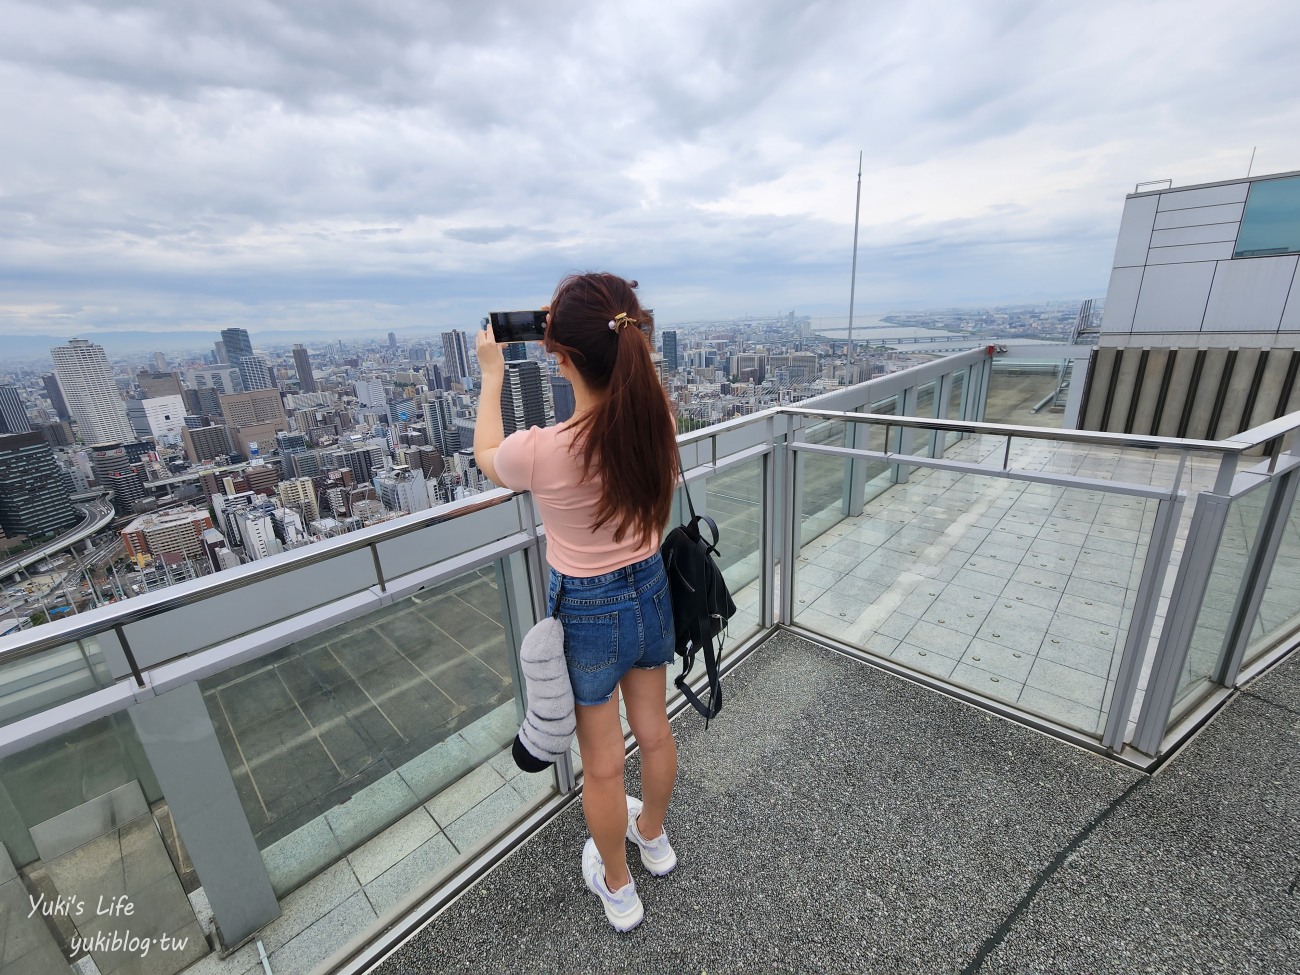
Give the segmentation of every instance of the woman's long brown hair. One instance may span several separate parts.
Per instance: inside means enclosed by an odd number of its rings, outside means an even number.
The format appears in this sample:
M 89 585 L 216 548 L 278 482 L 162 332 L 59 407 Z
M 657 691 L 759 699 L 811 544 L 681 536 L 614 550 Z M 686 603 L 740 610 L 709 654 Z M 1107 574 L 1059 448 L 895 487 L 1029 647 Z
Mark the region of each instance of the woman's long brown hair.
M 595 529 L 611 523 L 615 542 L 631 533 L 639 545 L 657 539 L 668 521 L 679 464 L 671 409 L 651 359 L 652 316 L 640 306 L 634 290 L 637 284 L 608 273 L 586 273 L 565 278 L 556 289 L 550 308 L 551 321 L 544 341 L 548 351 L 565 353 L 593 392 L 601 394 L 599 405 L 579 420 L 575 448 L 581 448 L 584 479 L 600 476 L 600 497 L 595 512 Z M 609 328 L 621 313 L 634 321 Z

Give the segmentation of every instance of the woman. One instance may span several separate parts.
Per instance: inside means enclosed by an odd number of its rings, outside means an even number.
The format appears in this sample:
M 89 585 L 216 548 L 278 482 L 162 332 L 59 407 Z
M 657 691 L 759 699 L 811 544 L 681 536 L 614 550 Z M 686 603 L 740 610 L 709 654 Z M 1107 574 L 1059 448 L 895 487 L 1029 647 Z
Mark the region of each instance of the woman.
M 643 918 L 643 908 L 628 868 L 625 841 L 636 843 L 645 868 L 657 876 L 672 871 L 677 858 L 662 828 L 678 767 L 675 743 L 666 713 L 666 665 L 673 659 L 675 643 L 667 580 L 658 549 L 670 509 L 678 468 L 673 417 L 650 356 L 651 317 L 640 305 L 632 283 L 608 273 L 569 276 L 559 284 L 549 307 L 544 345 L 575 390 L 575 416 L 562 426 L 528 429 L 503 438 L 500 403 L 504 371 L 503 353 L 486 329 L 476 339 L 483 380 L 473 447 L 477 464 L 495 484 L 533 492 L 546 532 L 550 578 L 548 610 L 557 604 L 565 633 L 565 656 L 574 693 L 578 740 L 585 779 L 582 802 L 590 837 L 584 846 L 582 868 L 586 885 L 601 898 L 608 921 L 619 931 L 632 930 Z M 641 752 L 642 798 L 626 795 L 618 691 Z

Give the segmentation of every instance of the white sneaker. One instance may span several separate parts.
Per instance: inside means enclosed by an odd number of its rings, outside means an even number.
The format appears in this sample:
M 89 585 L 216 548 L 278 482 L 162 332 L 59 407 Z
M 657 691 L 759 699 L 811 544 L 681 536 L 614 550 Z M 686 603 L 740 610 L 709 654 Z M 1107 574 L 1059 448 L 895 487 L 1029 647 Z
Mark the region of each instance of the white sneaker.
M 637 826 L 637 820 L 643 808 L 642 801 L 632 796 L 627 795 L 628 819 L 627 839 L 636 844 L 639 849 L 642 863 L 649 872 L 657 876 L 666 875 L 674 869 L 677 863 L 677 857 L 669 842 L 665 831 L 653 840 L 647 840 L 642 837 Z
M 616 892 L 610 892 L 606 884 L 604 865 L 593 838 L 588 838 L 584 846 L 582 861 L 582 870 L 585 883 L 591 891 L 599 896 L 602 901 L 607 919 L 618 932 L 627 932 L 636 927 L 644 918 L 644 910 L 633 880 Z

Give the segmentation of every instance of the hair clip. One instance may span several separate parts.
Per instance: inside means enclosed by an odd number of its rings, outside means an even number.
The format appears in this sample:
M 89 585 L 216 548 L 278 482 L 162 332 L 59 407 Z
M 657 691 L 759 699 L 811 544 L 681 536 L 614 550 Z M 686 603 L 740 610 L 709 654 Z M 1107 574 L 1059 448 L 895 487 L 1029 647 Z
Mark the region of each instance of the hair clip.
M 608 325 L 611 330 L 619 331 L 628 324 L 638 324 L 637 320 L 633 318 L 626 313 L 618 313 L 613 320 L 609 321 Z

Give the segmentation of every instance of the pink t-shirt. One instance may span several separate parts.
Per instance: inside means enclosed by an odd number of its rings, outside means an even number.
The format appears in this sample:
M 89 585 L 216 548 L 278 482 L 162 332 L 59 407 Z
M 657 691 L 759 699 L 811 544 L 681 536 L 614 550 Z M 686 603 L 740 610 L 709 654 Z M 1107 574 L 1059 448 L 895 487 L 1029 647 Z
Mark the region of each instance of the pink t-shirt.
M 583 468 L 581 451 L 569 452 L 576 436 L 573 426 L 532 427 L 513 433 L 502 441 L 495 457 L 495 467 L 501 482 L 512 490 L 533 492 L 547 536 L 547 561 L 560 573 L 577 577 L 600 575 L 649 558 L 658 550 L 658 541 L 652 538 L 645 546 L 637 543 L 634 532 L 629 531 L 620 542 L 614 542 L 612 525 L 608 523 L 600 529 L 592 529 L 600 487 L 598 479 L 581 482 Z

